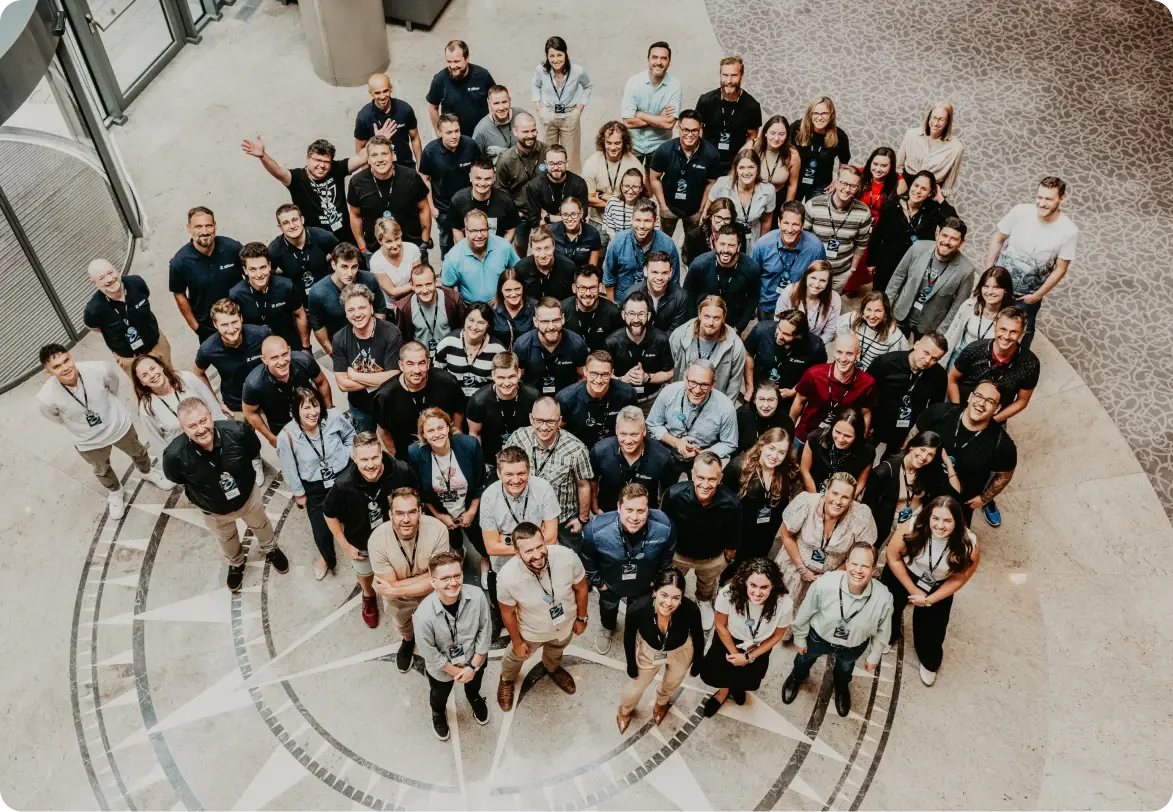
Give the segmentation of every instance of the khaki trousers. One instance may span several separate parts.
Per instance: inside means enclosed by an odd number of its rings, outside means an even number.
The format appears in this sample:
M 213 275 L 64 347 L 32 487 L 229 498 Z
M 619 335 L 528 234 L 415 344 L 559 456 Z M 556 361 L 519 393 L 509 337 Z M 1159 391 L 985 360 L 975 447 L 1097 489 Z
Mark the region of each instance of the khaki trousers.
M 561 640 L 553 640 L 542 643 L 529 643 L 530 647 L 534 649 L 542 648 L 542 657 L 541 661 L 547 672 L 552 672 L 560 666 L 564 651 L 573 638 L 573 628 L 568 628 L 566 638 Z M 508 645 L 505 649 L 501 670 L 501 681 L 514 682 L 520 673 L 521 667 L 526 660 L 517 656 L 512 645 Z
M 661 668 L 661 664 L 654 662 L 655 649 L 646 642 L 642 635 L 637 634 L 636 647 L 636 662 L 639 674 L 629 682 L 621 697 L 619 705 L 619 713 L 626 715 L 632 713 L 647 688 Z M 666 706 L 687 675 L 693 660 L 694 650 L 691 638 L 678 648 L 667 652 L 664 676 L 657 689 L 655 705 Z
M 124 435 L 109 446 L 85 451 L 78 449 L 79 455 L 90 464 L 95 476 L 104 487 L 110 491 L 118 491 L 121 486 L 119 478 L 111 466 L 111 449 L 117 447 L 131 458 L 137 470 L 144 474 L 151 470 L 149 454 L 145 446 L 140 442 L 133 424 Z
M 171 347 L 165 334 L 160 331 L 159 340 L 153 348 L 144 354 L 153 357 L 162 361 L 169 367 L 173 368 L 171 357 Z M 115 356 L 116 363 L 124 372 L 129 378 L 131 375 L 131 366 L 138 356 L 127 357 Z
M 539 139 L 546 145 L 561 144 L 567 151 L 568 170 L 578 172 L 581 168 L 580 159 L 581 153 L 580 112 L 576 104 L 564 116 L 556 116 L 552 110 L 542 107 L 538 115 L 539 131 Z M 584 199 L 583 206 L 587 205 Z
M 217 536 L 221 550 L 230 566 L 244 566 L 246 559 L 235 522 L 239 519 L 256 535 L 261 553 L 266 554 L 277 548 L 277 541 L 274 530 L 265 512 L 262 500 L 262 490 L 255 484 L 248 501 L 238 510 L 222 515 L 205 512 L 205 524 Z
M 413 628 L 412 619 L 415 609 L 422 603 L 423 597 L 417 598 L 395 599 L 384 599 L 384 606 L 386 611 L 391 617 L 401 637 L 405 639 L 413 639 Z
M 672 565 L 686 575 L 689 570 L 696 570 L 696 601 L 701 602 L 711 602 L 715 596 L 719 578 L 727 565 L 726 559 L 723 554 L 710 559 L 697 560 L 675 553 Z

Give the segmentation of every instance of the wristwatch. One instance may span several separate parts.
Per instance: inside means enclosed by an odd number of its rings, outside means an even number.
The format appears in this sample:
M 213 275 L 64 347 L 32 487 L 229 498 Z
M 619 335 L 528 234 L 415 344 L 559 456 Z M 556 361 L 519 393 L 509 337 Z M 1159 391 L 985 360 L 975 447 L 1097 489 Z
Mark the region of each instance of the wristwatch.
M 576 622 L 580 622 L 584 624 L 588 624 L 588 618 L 584 617 L 576 617 Z

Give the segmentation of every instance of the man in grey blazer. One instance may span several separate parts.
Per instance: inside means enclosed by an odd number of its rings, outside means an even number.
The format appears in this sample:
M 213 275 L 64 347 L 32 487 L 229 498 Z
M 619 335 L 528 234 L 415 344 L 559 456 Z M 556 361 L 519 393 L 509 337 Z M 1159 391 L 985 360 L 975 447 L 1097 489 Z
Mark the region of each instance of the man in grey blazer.
M 974 264 L 960 252 L 968 229 L 960 218 L 948 217 L 939 228 L 935 241 L 922 240 L 913 243 L 899 263 L 885 291 L 893 305 L 894 315 L 902 330 L 915 338 L 948 326 L 960 306 L 971 294 L 976 270 Z

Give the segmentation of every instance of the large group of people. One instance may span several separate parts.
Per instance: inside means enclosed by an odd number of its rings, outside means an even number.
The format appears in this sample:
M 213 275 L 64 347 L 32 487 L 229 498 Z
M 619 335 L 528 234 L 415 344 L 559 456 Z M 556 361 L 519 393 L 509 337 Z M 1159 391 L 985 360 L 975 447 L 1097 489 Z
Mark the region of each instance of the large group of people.
M 242 589 L 246 555 L 236 523 L 242 520 L 277 573 L 290 569 L 262 503 L 267 455 L 309 521 L 321 581 L 347 559 L 361 591 L 361 620 L 372 629 L 389 613 L 399 638 L 398 670 L 423 658 L 436 736 L 449 737 L 444 702 L 459 681 L 478 724 L 490 717 L 480 688 L 492 639 L 509 635 L 496 695 L 501 711 L 512 711 L 522 664 L 537 652 L 554 686 L 575 693 L 562 653 L 590 624 L 589 591 L 599 593 L 595 647 L 605 655 L 620 632 L 630 681 L 618 702 L 616 725 L 625 732 L 646 688 L 664 668 L 650 715 L 658 724 L 689 673 L 713 688 L 704 715 L 761 687 L 772 654 L 790 643 L 795 657 L 780 698 L 792 703 L 818 657 L 832 655 L 836 711 L 850 713 L 849 683 L 857 660 L 870 672 L 901 635 L 908 603 L 921 680 L 936 681 L 952 602 L 980 562 L 973 513 L 998 526 L 996 498 L 1014 476 L 1018 454 L 1007 421 L 1028 406 L 1041 369 L 1030 347 L 1040 306 L 1072 261 L 1078 229 L 1062 211 L 1065 182 L 1044 176 L 1033 204 L 1016 205 L 998 224 L 980 268 L 963 253 L 968 227 L 948 198 L 958 183 L 963 149 L 950 104 L 934 104 L 895 148 L 880 146 L 858 167 L 832 99 L 815 99 L 796 120 L 769 116 L 744 88 L 741 58 L 721 59 L 718 85 L 687 108 L 668 43 L 655 41 L 584 160 L 580 122 L 585 105 L 601 103 L 587 72 L 560 37 L 550 37 L 534 74 L 529 112 L 454 39 L 427 93 L 431 140 L 385 74 L 372 75 L 347 158 L 325 139 L 308 145 L 304 167 L 284 168 L 256 137 L 242 146 L 290 195 L 276 210 L 277 237 L 243 244 L 222 235 L 209 207 L 190 209 L 187 242 L 170 261 L 169 292 L 200 345 L 189 371 L 175 362 L 145 281 L 94 259 L 85 323 L 103 337 L 114 362 L 79 362 L 60 344 L 42 347 L 41 413 L 63 426 L 108 493 L 109 519 L 121 520 L 126 504 L 110 455 L 116 445 L 154 487 L 182 487 L 220 543 L 230 591 Z M 137 422 L 118 398 L 121 373 L 129 376 L 138 404 Z M 481 577 L 465 584 L 465 553 L 474 553 Z

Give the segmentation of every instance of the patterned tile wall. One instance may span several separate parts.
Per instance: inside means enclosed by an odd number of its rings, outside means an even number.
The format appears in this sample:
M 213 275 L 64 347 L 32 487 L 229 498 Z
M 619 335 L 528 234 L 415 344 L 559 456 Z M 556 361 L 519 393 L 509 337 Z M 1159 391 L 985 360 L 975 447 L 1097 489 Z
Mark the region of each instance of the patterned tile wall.
M 747 60 L 747 88 L 760 99 L 766 115 L 800 116 L 809 100 L 825 94 L 836 101 L 840 125 L 849 135 L 854 161 L 862 163 L 875 146 L 897 147 L 905 129 L 922 121 L 932 102 L 950 100 L 956 108 L 956 133 L 966 144 L 961 179 L 952 199 L 970 228 L 966 252 L 979 263 L 999 218 L 1015 203 L 1032 201 L 1038 177 L 1056 173 L 1069 183 L 1065 209 L 1081 229 L 1077 258 L 1064 282 L 1047 298 L 1040 316 L 1041 329 L 1086 381 L 1134 449 L 1171 518 L 1173 504 L 1173 15 L 1155 0 L 871 0 L 705 0 L 722 49 Z

